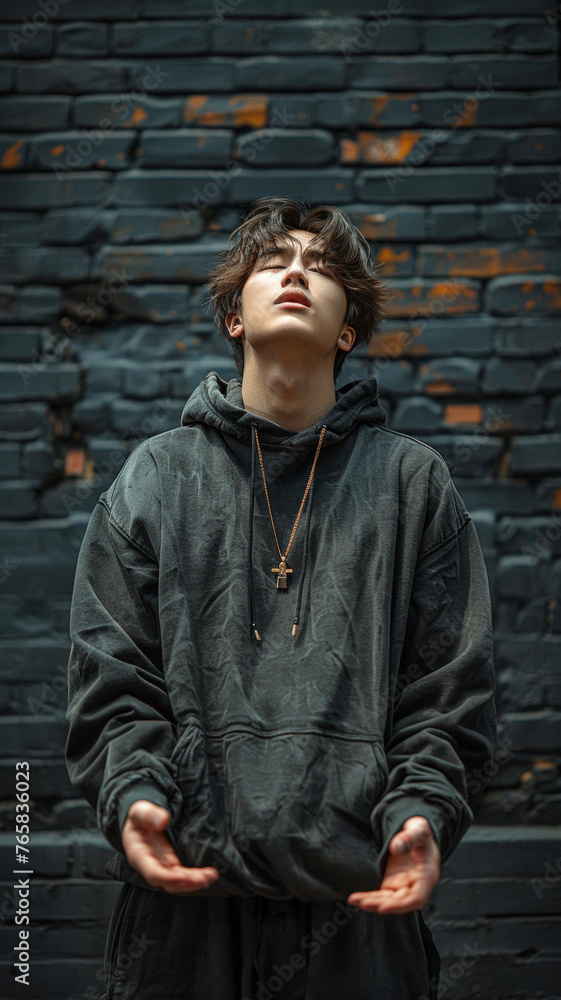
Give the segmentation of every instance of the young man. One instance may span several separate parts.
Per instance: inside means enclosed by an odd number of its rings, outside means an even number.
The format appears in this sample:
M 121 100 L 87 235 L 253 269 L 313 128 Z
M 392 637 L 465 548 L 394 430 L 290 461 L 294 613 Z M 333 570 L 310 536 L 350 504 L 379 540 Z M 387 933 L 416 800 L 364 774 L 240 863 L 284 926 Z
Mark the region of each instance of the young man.
M 233 345 L 240 381 L 209 373 L 185 404 L 180 427 L 140 443 L 94 509 L 80 551 L 72 603 L 67 758 L 71 779 L 97 811 L 99 826 L 116 852 L 106 871 L 123 883 L 109 927 L 105 964 L 107 999 L 265 1000 L 418 1000 L 437 997 L 440 958 L 420 910 L 471 821 L 483 785 L 473 780 L 493 758 L 496 735 L 490 596 L 477 532 L 441 457 L 433 448 L 387 427 L 375 376 L 334 388 L 344 358 L 378 330 L 386 292 L 370 260 L 368 244 L 343 211 L 276 198 L 256 201 L 209 283 L 217 326 Z

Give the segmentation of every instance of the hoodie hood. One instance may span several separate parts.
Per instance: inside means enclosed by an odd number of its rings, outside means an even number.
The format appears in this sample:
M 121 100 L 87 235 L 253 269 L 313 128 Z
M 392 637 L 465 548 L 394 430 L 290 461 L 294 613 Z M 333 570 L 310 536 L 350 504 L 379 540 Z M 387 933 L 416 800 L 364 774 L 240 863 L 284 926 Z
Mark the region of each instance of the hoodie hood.
M 300 431 L 291 430 L 245 409 L 242 394 L 242 384 L 236 377 L 226 382 L 213 370 L 198 386 L 186 403 L 182 413 L 181 424 L 185 426 L 202 423 L 209 425 L 251 447 L 250 469 L 251 486 L 248 516 L 249 557 L 248 578 L 251 629 L 257 642 L 262 641 L 255 618 L 255 595 L 253 573 L 253 532 L 256 480 L 263 474 L 257 460 L 257 436 L 261 446 L 293 452 L 296 459 L 309 451 L 315 453 L 323 430 L 318 462 L 324 447 L 341 444 L 360 424 L 386 424 L 386 413 L 379 403 L 378 383 L 375 376 L 349 382 L 335 392 L 336 401 L 328 412 L 318 423 Z M 315 477 L 313 477 L 306 500 L 304 529 L 303 569 L 299 577 L 291 636 L 296 636 L 300 621 L 302 597 L 308 559 L 308 545 Z M 279 569 L 284 556 L 290 573 L 290 545 L 279 551 Z M 295 521 L 305 492 L 301 491 L 300 500 L 293 494 Z M 276 588 L 287 586 L 290 575 L 285 583 L 279 574 Z M 290 477 L 290 461 L 282 474 L 285 479 Z M 311 472 L 313 457 L 311 453 L 309 463 Z
M 375 376 L 349 382 L 335 392 L 336 401 L 330 410 L 317 424 L 298 432 L 286 428 L 266 418 L 258 416 L 245 409 L 242 396 L 242 384 L 236 377 L 227 382 L 212 370 L 199 385 L 187 401 L 182 413 L 181 424 L 185 426 L 198 423 L 205 423 L 250 444 L 253 424 L 257 423 L 260 441 L 272 447 L 289 447 L 296 450 L 315 449 L 323 425 L 327 427 L 322 444 L 322 448 L 341 442 L 359 423 L 386 423 L 386 412 L 379 403 L 378 384 Z

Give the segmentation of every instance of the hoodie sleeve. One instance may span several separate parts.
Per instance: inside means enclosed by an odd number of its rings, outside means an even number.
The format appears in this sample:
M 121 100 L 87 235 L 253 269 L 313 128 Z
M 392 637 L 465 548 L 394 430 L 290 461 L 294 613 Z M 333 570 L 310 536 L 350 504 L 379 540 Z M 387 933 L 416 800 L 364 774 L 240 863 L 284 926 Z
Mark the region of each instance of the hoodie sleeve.
M 66 760 L 70 779 L 96 811 L 99 826 L 110 844 L 122 852 L 121 833 L 129 806 L 137 799 L 147 799 L 173 811 L 180 808 L 180 797 L 169 758 L 176 741 L 174 719 L 163 675 L 158 609 L 158 525 L 159 521 L 158 474 L 147 441 L 136 447 L 109 490 L 102 494 L 92 512 L 81 546 L 75 574 L 70 620 L 71 649 L 68 665 L 68 733 L 66 745 Z
M 417 557 L 399 666 L 393 687 L 393 716 L 386 748 L 389 777 L 385 792 L 371 814 L 373 829 L 380 843 L 379 876 L 383 878 L 391 839 L 410 816 L 423 815 L 429 822 L 444 862 L 449 857 L 474 819 L 474 810 L 491 772 L 496 742 L 496 716 L 491 603 L 487 573 L 476 529 L 453 483 L 444 460 L 439 456 L 430 473 L 424 530 Z

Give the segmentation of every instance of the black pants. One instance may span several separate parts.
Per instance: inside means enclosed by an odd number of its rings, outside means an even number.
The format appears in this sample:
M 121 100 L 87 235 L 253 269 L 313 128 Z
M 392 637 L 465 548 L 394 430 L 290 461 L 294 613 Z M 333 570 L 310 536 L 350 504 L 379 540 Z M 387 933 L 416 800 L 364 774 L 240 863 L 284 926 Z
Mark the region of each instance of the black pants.
M 440 955 L 419 910 L 402 915 L 369 913 L 340 900 L 303 902 L 295 897 L 283 902 L 262 897 L 190 897 L 149 890 L 124 882 L 116 901 L 109 927 L 105 958 L 106 1000 L 272 1000 L 437 1000 Z

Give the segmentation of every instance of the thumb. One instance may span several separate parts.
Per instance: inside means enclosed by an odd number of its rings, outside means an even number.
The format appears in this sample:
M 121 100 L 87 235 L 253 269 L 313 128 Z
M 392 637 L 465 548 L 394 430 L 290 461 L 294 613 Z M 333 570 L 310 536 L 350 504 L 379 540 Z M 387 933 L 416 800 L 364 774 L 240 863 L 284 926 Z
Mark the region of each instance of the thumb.
M 412 850 L 417 847 L 423 847 L 427 845 L 430 839 L 432 832 L 427 820 L 423 817 L 410 817 L 403 825 L 401 829 L 392 840 L 390 846 L 393 847 L 393 852 L 399 854 L 404 854 Z
M 150 829 L 161 832 L 166 829 L 171 818 L 171 814 L 168 810 L 153 803 L 147 800 L 136 800 L 129 809 L 127 818 L 131 818 L 134 822 L 146 829 Z

